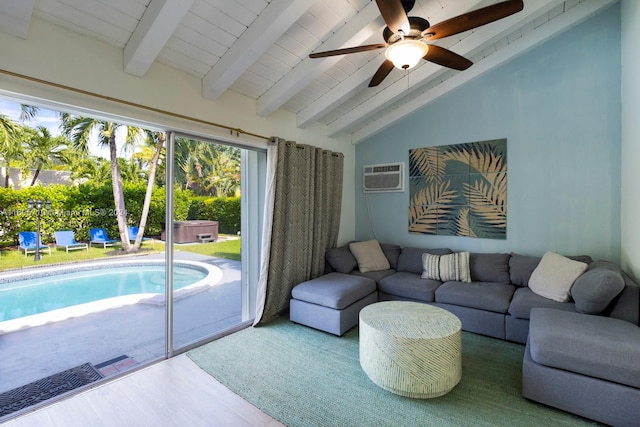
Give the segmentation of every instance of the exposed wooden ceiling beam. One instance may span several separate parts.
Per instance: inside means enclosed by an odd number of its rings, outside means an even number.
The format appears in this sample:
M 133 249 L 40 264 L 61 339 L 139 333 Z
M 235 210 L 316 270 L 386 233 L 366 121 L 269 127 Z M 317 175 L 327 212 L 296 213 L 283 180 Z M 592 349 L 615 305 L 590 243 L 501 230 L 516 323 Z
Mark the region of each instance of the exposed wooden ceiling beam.
M 476 64 L 464 73 L 459 73 L 421 95 L 409 101 L 393 111 L 386 114 L 380 119 L 352 133 L 352 143 L 357 144 L 397 122 L 403 118 L 471 80 L 492 70 L 519 55 L 539 45 L 591 17 L 618 1 L 616 0 L 590 0 L 586 2 L 582 2 L 559 16 L 554 18 L 537 29 L 526 34 Z
M 511 16 L 476 29 L 472 37 L 467 37 L 455 44 L 452 50 L 463 56 L 471 56 L 477 51 L 495 42 L 510 33 L 535 17 L 540 15 L 563 3 L 563 0 L 528 0 L 523 11 Z M 406 95 L 407 89 L 407 79 L 400 79 L 371 97 L 367 102 L 360 105 L 328 125 L 328 135 L 334 137 L 340 134 L 351 131 L 373 114 L 382 110 L 392 103 Z M 411 87 L 417 87 L 425 83 L 431 78 L 442 71 L 442 67 L 432 63 L 424 63 L 412 71 L 409 83 Z M 462 71 L 458 74 L 468 74 L 469 70 Z
M 220 59 L 202 80 L 203 96 L 210 99 L 216 99 L 226 90 L 286 32 L 292 24 L 296 22 L 309 8 L 315 0 L 273 0 L 260 14 L 256 19 Z
M 17 36 L 24 39 L 27 39 L 31 19 L 34 7 L 35 0 L 4 0 L 0 2 L 0 31 Z
M 334 64 L 342 58 L 338 56 L 326 58 L 320 61 L 306 57 L 285 76 L 259 98 L 257 112 L 261 116 L 269 116 L 301 90 Z M 380 29 L 381 20 L 378 8 L 374 2 L 370 2 L 346 24 L 339 29 L 316 50 L 326 50 L 358 45 L 370 37 Z
M 183 18 L 195 0 L 151 0 L 145 12 L 124 49 L 124 71 L 140 77 L 144 76 Z

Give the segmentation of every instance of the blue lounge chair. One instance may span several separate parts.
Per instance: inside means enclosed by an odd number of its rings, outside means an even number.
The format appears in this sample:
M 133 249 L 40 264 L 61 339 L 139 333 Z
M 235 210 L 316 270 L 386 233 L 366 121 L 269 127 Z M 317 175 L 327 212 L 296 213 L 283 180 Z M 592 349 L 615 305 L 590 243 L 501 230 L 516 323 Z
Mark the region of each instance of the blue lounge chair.
M 67 253 L 71 250 L 78 249 L 86 249 L 88 252 L 89 245 L 86 243 L 80 243 L 75 240 L 74 232 L 70 230 L 66 230 L 62 231 L 56 231 L 54 232 L 56 243 L 56 248 L 61 247 L 65 249 Z
M 36 238 L 40 239 L 39 243 L 39 247 L 40 251 L 48 251 L 49 254 L 51 254 L 51 250 L 49 246 L 42 244 L 40 236 L 35 232 L 19 232 L 19 249 L 25 251 L 25 258 L 29 252 L 35 253 L 36 249 Z
M 139 229 L 139 227 L 135 226 L 128 226 L 128 233 L 130 241 L 133 242 L 135 241 L 138 235 Z M 155 243 L 154 239 L 149 238 L 145 237 L 142 237 L 142 242 L 151 240 L 153 245 Z
M 120 242 L 117 240 L 113 240 L 108 238 L 105 228 L 90 228 L 90 245 L 93 244 L 103 245 L 104 250 L 108 246 L 112 246 Z

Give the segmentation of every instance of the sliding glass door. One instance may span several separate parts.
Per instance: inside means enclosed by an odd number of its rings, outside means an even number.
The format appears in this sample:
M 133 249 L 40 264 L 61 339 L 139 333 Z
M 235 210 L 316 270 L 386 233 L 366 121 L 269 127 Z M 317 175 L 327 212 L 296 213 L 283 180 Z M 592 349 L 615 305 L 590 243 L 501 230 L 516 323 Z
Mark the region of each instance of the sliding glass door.
M 254 236 L 259 236 L 262 200 L 264 200 L 263 178 L 259 175 L 264 172 L 265 154 L 210 140 L 184 135 L 173 135 L 173 199 L 170 253 L 173 280 L 172 295 L 173 307 L 167 318 L 172 320 L 172 346 L 174 350 L 189 347 L 234 328 L 252 317 L 255 304 L 255 289 L 259 242 Z M 181 285 L 186 268 L 196 269 L 205 276 L 196 283 L 185 287 Z M 184 203 L 189 198 L 190 204 Z
M 242 326 L 253 317 L 258 276 L 266 161 L 266 152 L 242 146 L 146 127 L 139 123 L 37 108 L 34 122 L 20 122 L 20 101 L 0 100 L 0 115 L 15 137 L 0 149 L 1 173 L 5 186 L 0 187 L 0 341 L 0 393 L 14 391 L 17 399 L 26 394 L 30 383 L 42 380 L 52 385 L 52 394 L 42 393 L 43 400 L 69 390 L 56 388 L 56 380 L 79 368 L 87 383 L 110 377 L 181 352 Z M 40 233 L 37 249 L 23 238 Z M 36 153 L 46 153 L 51 157 L 36 163 Z M 0 419 L 24 408 L 17 407 L 14 412 L 0 413 Z

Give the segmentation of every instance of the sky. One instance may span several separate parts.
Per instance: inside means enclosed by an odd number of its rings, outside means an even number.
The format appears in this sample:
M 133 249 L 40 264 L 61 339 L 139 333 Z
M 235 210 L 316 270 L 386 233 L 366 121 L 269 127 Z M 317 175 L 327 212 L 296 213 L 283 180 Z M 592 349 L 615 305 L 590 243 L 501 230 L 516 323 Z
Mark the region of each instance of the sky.
M 16 102 L 0 98 L 0 114 L 1 114 L 19 123 L 32 128 L 36 128 L 40 126 L 44 126 L 48 129 L 52 136 L 56 136 L 61 135 L 58 113 L 55 111 L 40 108 L 37 115 L 33 120 L 25 122 L 20 122 L 20 104 Z M 107 147 L 103 147 L 98 144 L 95 135 L 89 141 L 90 154 L 108 159 L 109 157 L 109 151 Z M 119 155 L 125 155 L 125 153 L 119 153 Z

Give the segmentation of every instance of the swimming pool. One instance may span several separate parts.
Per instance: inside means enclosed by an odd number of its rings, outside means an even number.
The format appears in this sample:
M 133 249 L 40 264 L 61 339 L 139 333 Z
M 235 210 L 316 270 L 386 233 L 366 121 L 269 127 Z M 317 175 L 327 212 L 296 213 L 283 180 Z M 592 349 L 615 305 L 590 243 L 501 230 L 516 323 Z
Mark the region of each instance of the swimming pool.
M 127 262 L 78 264 L 63 267 L 38 269 L 33 271 L 0 275 L 0 334 L 28 326 L 33 326 L 119 306 L 143 302 L 158 305 L 164 304 L 165 279 L 165 267 L 163 261 L 138 260 Z M 178 299 L 202 290 L 221 281 L 221 271 L 215 266 L 193 261 L 179 261 L 174 264 L 174 299 Z

